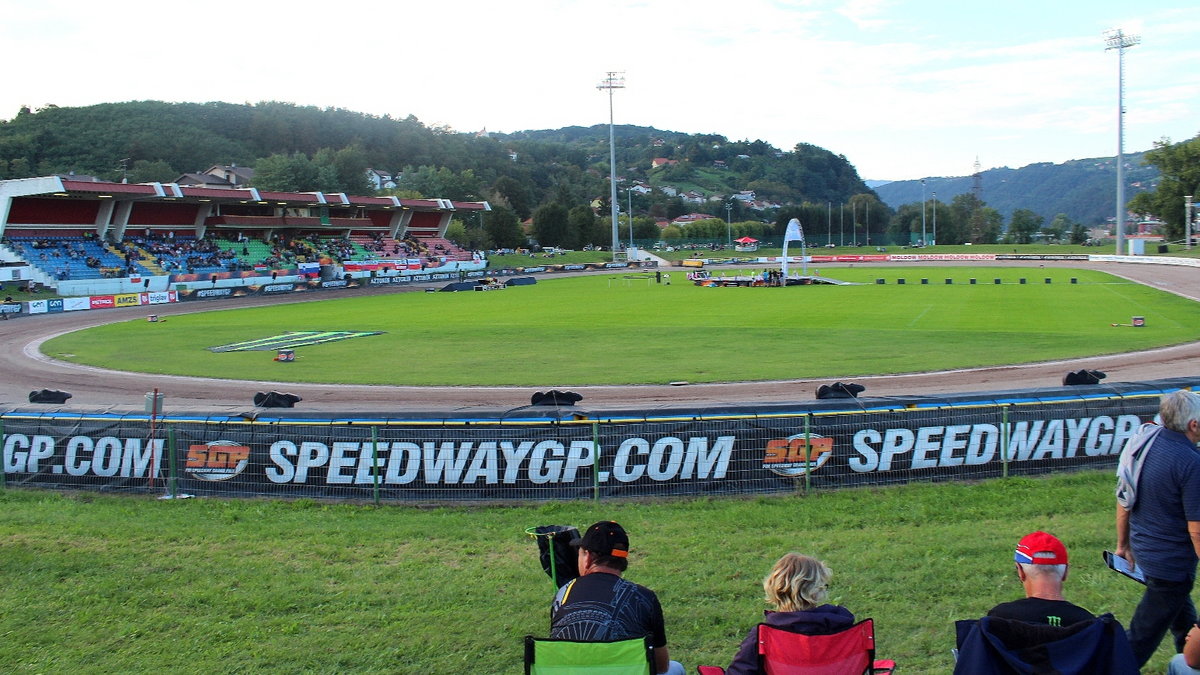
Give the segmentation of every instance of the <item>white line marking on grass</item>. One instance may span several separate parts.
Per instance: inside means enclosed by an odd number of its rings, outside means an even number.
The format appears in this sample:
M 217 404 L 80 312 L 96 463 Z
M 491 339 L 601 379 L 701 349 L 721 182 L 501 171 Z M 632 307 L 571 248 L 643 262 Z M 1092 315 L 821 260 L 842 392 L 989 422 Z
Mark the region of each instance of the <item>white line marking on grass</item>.
M 912 319 L 910 321 L 907 325 L 907 327 L 912 327 L 918 322 L 932 309 L 933 305 L 927 305 L 923 311 Z

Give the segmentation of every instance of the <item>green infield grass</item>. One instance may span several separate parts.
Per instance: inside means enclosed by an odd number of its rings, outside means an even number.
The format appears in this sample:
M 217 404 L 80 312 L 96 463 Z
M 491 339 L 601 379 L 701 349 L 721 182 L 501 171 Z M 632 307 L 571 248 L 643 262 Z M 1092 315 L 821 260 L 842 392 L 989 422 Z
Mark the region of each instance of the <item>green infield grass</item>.
M 139 318 L 61 336 L 43 344 L 43 353 L 58 359 L 131 371 L 260 380 L 419 385 L 562 385 L 773 380 L 926 371 L 1060 359 L 1138 350 L 1200 339 L 1200 316 L 1193 302 L 1099 272 L 1064 269 L 998 268 L 824 267 L 824 275 L 861 284 L 846 286 L 818 285 L 781 288 L 701 288 L 688 283 L 681 269 L 669 269 L 671 284 L 654 284 L 653 274 L 617 274 L 541 280 L 535 285 L 490 292 L 408 293 L 202 312 L 153 323 Z M 303 331 L 380 331 L 379 335 L 298 347 L 293 363 L 275 363 L 273 351 L 212 352 L 208 348 Z M 1112 327 L 1144 315 L 1146 327 Z
M 955 620 L 982 616 L 995 604 L 1023 596 L 1012 559 L 1018 538 L 1039 528 L 1059 535 L 1070 551 L 1071 571 L 1065 589 L 1067 599 L 1095 613 L 1110 612 L 1127 625 L 1142 587 L 1104 567 L 1100 552 L 1113 546 L 1113 482 L 1110 470 L 964 484 L 925 484 L 758 498 L 420 508 L 218 499 L 163 501 L 129 496 L 0 489 L 0 575 L 0 660 L 11 673 L 476 673 L 521 674 L 522 635 L 546 635 L 553 585 L 538 564 L 535 543 L 522 532 L 535 524 L 586 526 L 600 519 L 616 519 L 629 530 L 632 547 L 628 577 L 657 591 L 664 608 L 670 654 L 693 673 L 697 664 L 726 665 L 765 607 L 760 581 L 780 554 L 793 550 L 822 558 L 833 571 L 830 600 L 876 622 L 879 657 L 898 659 L 902 674 L 950 673 Z M 1163 673 L 1170 652 L 1166 640 L 1144 672 Z

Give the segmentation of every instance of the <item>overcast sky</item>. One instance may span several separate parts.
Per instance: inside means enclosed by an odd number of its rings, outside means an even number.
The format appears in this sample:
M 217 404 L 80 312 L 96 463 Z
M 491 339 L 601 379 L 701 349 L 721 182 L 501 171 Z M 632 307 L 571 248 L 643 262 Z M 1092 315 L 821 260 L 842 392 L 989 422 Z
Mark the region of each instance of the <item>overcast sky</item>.
M 417 119 L 461 131 L 515 131 L 609 122 L 608 94 L 596 88 L 608 71 L 624 71 L 626 88 L 614 92 L 615 122 L 767 142 L 786 150 L 803 141 L 846 156 L 865 180 L 970 175 L 977 157 L 983 168 L 1116 155 L 1118 53 L 1105 51 L 1104 31 L 1118 27 L 1143 39 L 1126 53 L 1126 152 L 1145 150 L 1164 136 L 1178 142 L 1200 134 L 1200 11 L 1191 1 L 1021 0 L 991 3 L 933 0 L 719 0 L 603 0 L 332 2 L 257 0 L 235 3 L 107 2 L 59 0 L 5 0 L 0 27 L 6 62 L 0 78 L 0 119 L 11 119 L 21 106 L 75 106 L 135 100 L 258 102 L 276 100 Z

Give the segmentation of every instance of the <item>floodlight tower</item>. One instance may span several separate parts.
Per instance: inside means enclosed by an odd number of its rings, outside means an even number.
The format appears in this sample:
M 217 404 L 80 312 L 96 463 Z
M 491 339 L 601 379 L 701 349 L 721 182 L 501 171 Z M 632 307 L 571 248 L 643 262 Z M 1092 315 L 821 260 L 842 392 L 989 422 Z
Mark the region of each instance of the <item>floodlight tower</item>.
M 610 199 L 612 230 L 612 251 L 613 261 L 617 262 L 617 252 L 619 245 L 619 221 L 618 217 L 619 207 L 617 199 L 617 186 L 615 164 L 615 140 L 613 106 L 613 90 L 625 88 L 624 73 L 619 71 L 610 71 L 606 73 L 606 78 L 598 85 L 596 89 L 608 91 L 610 102 L 610 127 L 609 132 L 610 154 Z
M 1107 32 L 1105 36 L 1106 51 L 1116 49 L 1118 53 L 1118 131 L 1116 213 L 1116 254 L 1124 254 L 1125 243 L 1124 230 L 1126 215 L 1124 194 L 1125 190 L 1123 146 L 1123 134 L 1124 106 L 1123 101 L 1124 79 L 1124 49 L 1140 44 L 1141 36 L 1127 35 L 1120 29 L 1115 29 Z

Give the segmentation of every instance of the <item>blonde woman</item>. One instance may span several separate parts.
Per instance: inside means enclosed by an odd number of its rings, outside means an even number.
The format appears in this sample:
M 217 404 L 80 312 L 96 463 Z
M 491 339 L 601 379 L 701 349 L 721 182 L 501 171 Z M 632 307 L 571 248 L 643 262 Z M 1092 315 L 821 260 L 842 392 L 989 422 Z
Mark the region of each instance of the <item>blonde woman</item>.
M 852 626 L 855 621 L 854 615 L 844 607 L 825 603 L 831 571 L 818 559 L 792 552 L 785 555 L 778 560 L 763 582 L 767 602 L 776 607 L 774 611 L 768 610 L 762 623 L 791 632 L 813 635 L 837 633 Z M 756 625 L 744 641 L 733 661 L 726 670 L 726 675 L 754 675 L 759 673 L 757 652 L 758 630 Z

